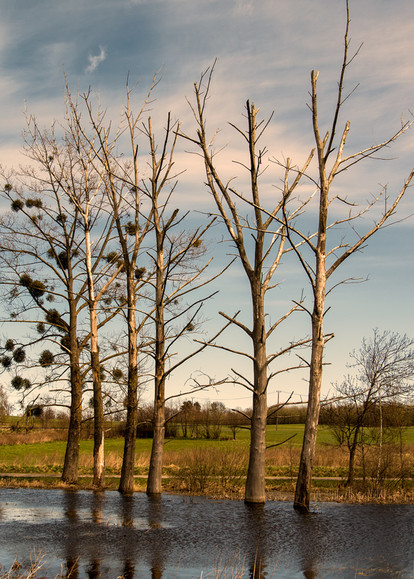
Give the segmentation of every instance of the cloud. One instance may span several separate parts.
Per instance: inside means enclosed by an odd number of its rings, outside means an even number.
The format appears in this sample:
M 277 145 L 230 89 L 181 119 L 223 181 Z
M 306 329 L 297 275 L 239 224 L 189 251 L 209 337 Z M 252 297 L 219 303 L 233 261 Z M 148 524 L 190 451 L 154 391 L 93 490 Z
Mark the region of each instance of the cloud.
M 90 55 L 88 56 L 89 64 L 86 70 L 87 73 L 91 73 L 95 71 L 100 64 L 106 59 L 106 53 L 105 49 L 101 46 L 100 47 L 100 52 L 98 55 L 94 56 Z
M 252 2 L 248 0 L 236 0 L 236 4 L 234 9 L 234 13 L 237 15 L 242 16 L 251 16 L 253 13 L 253 2 Z

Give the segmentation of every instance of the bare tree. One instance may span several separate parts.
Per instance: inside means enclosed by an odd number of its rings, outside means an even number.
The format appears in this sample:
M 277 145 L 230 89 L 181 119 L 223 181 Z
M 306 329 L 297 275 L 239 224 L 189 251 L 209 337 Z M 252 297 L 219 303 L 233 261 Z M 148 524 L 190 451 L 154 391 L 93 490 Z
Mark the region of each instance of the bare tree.
M 374 200 L 365 207 L 359 207 L 356 202 L 333 193 L 333 185 L 338 176 L 363 160 L 375 158 L 376 154 L 391 145 L 412 125 L 412 121 L 403 123 L 400 129 L 384 141 L 346 155 L 345 148 L 351 122 L 346 122 L 342 132 L 338 134 L 338 126 L 340 114 L 349 95 L 345 93 L 344 81 L 347 69 L 356 55 L 349 56 L 349 28 L 350 24 L 349 1 L 345 0 L 347 12 L 343 59 L 338 85 L 337 100 L 330 128 L 326 132 L 320 128 L 317 85 L 318 72 L 311 71 L 311 101 L 309 108 L 311 112 L 316 153 L 316 176 L 306 171 L 303 177 L 315 185 L 318 202 L 318 224 L 316 233 L 309 235 L 305 229 L 300 229 L 297 221 L 291 221 L 287 207 L 284 211 L 286 233 L 312 288 L 312 305 L 308 308 L 302 307 L 309 314 L 311 321 L 312 345 L 310 362 L 308 408 L 294 504 L 295 509 L 305 512 L 309 510 L 313 461 L 319 416 L 324 346 L 333 334 L 325 335 L 323 327 L 326 296 L 333 287 L 328 287 L 329 279 L 345 261 L 363 247 L 370 238 L 389 221 L 405 193 L 414 175 L 412 170 L 398 193 L 392 199 L 385 187 Z M 277 163 L 285 169 L 285 181 L 289 183 L 289 175 L 295 183 L 300 172 L 289 161 Z M 356 238 L 337 242 L 339 228 L 343 228 L 348 223 L 356 234 Z M 373 212 L 374 225 L 364 230 L 362 218 L 374 207 L 382 213 L 376 220 Z M 345 208 L 349 213 L 344 218 L 328 221 L 335 205 L 338 210 Z M 382 212 L 378 202 L 382 197 L 387 197 Z
M 197 314 L 190 313 L 193 307 L 198 311 L 201 306 L 201 299 L 172 314 L 174 305 L 206 282 L 195 283 L 206 268 L 190 267 L 190 262 L 203 253 L 201 239 L 209 225 L 191 234 L 185 234 L 177 230 L 184 217 L 175 210 L 168 214 L 169 202 L 177 184 L 177 176 L 173 171 L 173 158 L 177 136 L 169 114 L 160 152 L 157 147 L 150 117 L 147 116 L 147 106 L 156 83 L 155 79 L 141 106 L 136 107 L 133 102 L 133 89 L 127 84 L 127 98 L 123 118 L 113 135 L 100 109 L 95 110 L 89 92 L 81 96 L 88 114 L 87 118 L 92 130 L 92 137 L 86 129 L 84 120 L 76 116 L 77 130 L 93 153 L 93 164 L 105 187 L 109 213 L 113 217 L 117 240 L 113 260 L 122 265 L 120 279 L 125 279 L 126 306 L 125 311 L 128 339 L 128 368 L 127 419 L 123 462 L 119 490 L 123 493 L 132 493 L 134 488 L 134 463 L 138 405 L 138 355 L 153 357 L 155 367 L 154 372 L 155 389 L 153 450 L 150 465 L 148 488 L 150 494 L 161 492 L 162 456 L 165 426 L 165 381 L 174 369 L 207 346 L 200 346 L 190 355 L 172 363 L 170 349 L 182 335 L 186 335 Z M 143 138 L 149 145 L 149 157 L 137 155 Z M 179 319 L 183 319 L 182 327 L 176 334 L 166 329 Z M 150 177 L 144 177 L 147 167 L 140 167 L 143 158 L 150 169 Z M 119 151 L 125 149 L 125 144 L 131 153 L 123 157 Z M 141 331 L 145 333 L 142 344 L 138 344 Z M 154 336 L 149 328 L 154 321 Z M 166 310 L 170 317 L 165 319 Z
M 143 187 L 152 207 L 151 218 L 155 239 L 154 250 L 147 250 L 154 264 L 155 276 L 150 282 L 153 287 L 152 307 L 150 316 L 154 324 L 154 339 L 151 345 L 151 355 L 154 360 L 154 396 L 153 439 L 147 487 L 147 494 L 156 495 L 161 493 L 164 440 L 167 420 L 165 402 L 172 398 L 166 396 L 166 382 L 176 369 L 192 359 L 208 346 L 211 340 L 206 340 L 184 356 L 179 354 L 179 342 L 196 331 L 198 319 L 203 303 L 216 293 L 201 297 L 198 293 L 193 299 L 189 300 L 190 296 L 218 277 L 222 273 L 204 279 L 203 275 L 212 259 L 199 266 L 199 259 L 205 255 L 203 237 L 214 221 L 210 219 L 206 225 L 191 231 L 182 231 L 188 212 L 181 214 L 178 209 L 169 210 L 171 199 L 177 184 L 177 177 L 173 172 L 173 157 L 180 126 L 173 127 L 169 113 L 164 136 L 159 153 L 150 117 L 144 128 L 150 145 L 151 161 L 151 175 Z M 213 384 L 210 379 L 205 385 L 195 384 L 193 391 L 203 389 Z
M 80 433 L 82 418 L 82 368 L 81 355 L 84 345 L 85 332 L 80 336 L 79 321 L 83 307 L 82 284 L 79 278 L 80 273 L 82 234 L 79 227 L 77 212 L 62 198 L 56 180 L 50 181 L 51 165 L 59 149 L 50 146 L 49 136 L 39 133 L 34 119 L 29 118 L 25 149 L 27 157 L 38 166 L 23 172 L 19 175 L 9 176 L 3 190 L 3 196 L 11 205 L 11 215 L 4 215 L 1 224 L 2 287 L 8 292 L 5 297 L 9 306 L 9 319 L 14 323 L 36 327 L 35 335 L 26 343 L 31 346 L 48 343 L 52 350 L 43 350 L 36 364 L 47 371 L 46 382 L 52 384 L 57 396 L 64 388 L 58 385 L 69 376 L 70 392 L 70 417 L 66 450 L 62 477 L 65 482 L 77 482 Z M 57 370 L 52 377 L 51 370 L 55 366 Z M 27 383 L 22 392 L 24 397 Z M 50 137 L 53 141 L 53 129 Z
M 58 331 L 62 332 L 67 339 L 60 344 L 70 356 L 70 370 L 72 374 L 72 404 L 77 443 L 73 445 L 70 437 L 67 450 L 68 464 L 74 464 L 69 457 L 77 455 L 78 439 L 81 416 L 82 384 L 88 372 L 92 374 L 94 410 L 94 485 L 102 488 L 104 484 L 104 417 L 102 387 L 102 371 L 98 343 L 98 330 L 113 318 L 117 310 L 108 312 L 101 309 L 99 318 L 98 305 L 121 270 L 121 266 L 115 267 L 105 259 L 106 248 L 112 237 L 114 217 L 105 210 L 104 181 L 94 162 L 95 154 L 90 140 L 79 129 L 80 109 L 67 88 L 66 111 L 66 121 L 61 128 L 62 136 L 57 136 L 53 126 L 50 131 L 40 131 L 34 118 L 28 116 L 25 140 L 26 153 L 36 166 L 27 170 L 22 186 L 31 187 L 39 196 L 35 198 L 26 198 L 22 193 L 16 198 L 12 188 L 5 188 L 5 193 L 12 202 L 12 208 L 25 216 L 29 227 L 18 232 L 19 246 L 11 243 L 9 252 L 18 256 L 25 255 L 31 268 L 41 265 L 48 268 L 63 287 L 69 310 L 69 324 L 56 309 L 47 309 L 42 298 L 47 289 L 43 282 L 41 291 L 33 285 L 33 280 L 20 277 L 20 285 L 25 286 L 37 307 L 44 311 L 46 321 Z M 89 311 L 89 327 L 80 342 L 77 333 L 77 320 L 86 307 Z M 91 359 L 85 370 L 80 373 L 79 356 L 88 343 Z M 68 473 L 64 467 L 64 479 L 72 479 L 77 476 L 72 467 Z M 63 297 L 52 288 L 48 295 Z M 9 237 L 17 230 L 9 226 L 8 233 Z
M 87 301 L 89 311 L 91 368 L 93 388 L 94 420 L 94 468 L 93 485 L 98 488 L 103 488 L 105 483 L 104 432 L 104 415 L 98 334 L 99 325 L 98 318 L 98 306 L 99 302 L 122 269 L 121 265 L 108 276 L 106 267 L 103 271 L 97 267 L 105 261 L 106 250 L 112 239 L 115 220 L 113 215 L 106 211 L 105 167 L 99 166 L 95 163 L 96 151 L 101 147 L 96 128 L 92 123 L 90 137 L 86 128 L 82 126 L 80 108 L 67 87 L 67 128 L 65 136 L 69 146 L 70 165 L 61 180 L 62 191 L 76 208 L 82 221 L 84 232 L 85 264 L 88 294 Z M 99 224 L 99 233 L 94 235 L 93 228 Z M 101 112 L 97 114 L 101 119 Z M 85 97 L 84 102 L 89 102 Z
M 212 75 L 212 69 L 203 74 L 199 83 L 195 83 L 195 104 L 191 106 L 197 125 L 195 138 L 184 135 L 186 139 L 198 146 L 204 164 L 208 187 L 214 200 L 219 216 L 226 228 L 248 281 L 250 291 L 252 326 L 248 326 L 238 319 L 237 314 L 231 315 L 220 312 L 223 317 L 249 337 L 252 345 L 252 354 L 229 347 L 217 346 L 231 353 L 243 356 L 251 361 L 253 368 L 253 379 L 249 378 L 234 370 L 235 381 L 247 388 L 253 395 L 253 410 L 250 418 L 251 434 L 249 464 L 245 492 L 245 501 L 249 503 L 263 503 L 265 499 L 265 466 L 267 403 L 267 392 L 269 383 L 280 371 L 269 372 L 269 366 L 282 355 L 307 341 L 294 342 L 272 354 L 267 354 L 267 342 L 278 326 L 299 306 L 295 305 L 277 321 L 266 327 L 265 295 L 273 288 L 273 277 L 283 256 L 289 249 L 286 243 L 286 227 L 284 223 L 272 230 L 276 217 L 281 213 L 295 186 L 285 190 L 271 210 L 262 210 L 259 181 L 267 151 L 265 147 L 260 149 L 258 143 L 269 123 L 258 119 L 258 108 L 247 100 L 246 106 L 247 130 L 232 125 L 245 141 L 248 153 L 248 163 L 239 162 L 247 171 L 249 178 L 249 194 L 235 188 L 232 178 L 224 180 L 219 173 L 212 139 L 206 132 L 206 107 Z M 237 204 L 238 199 L 251 206 L 251 214 L 247 217 L 243 216 Z M 311 160 L 311 155 L 296 178 L 299 179 Z M 302 366 L 300 362 L 292 367 Z
M 413 394 L 414 366 L 414 340 L 405 335 L 389 332 L 380 333 L 376 328 L 371 339 L 363 340 L 360 349 L 352 352 L 350 356 L 353 361 L 349 366 L 355 369 L 356 375 L 348 375 L 342 383 L 336 385 L 337 392 L 345 398 L 345 402 L 337 406 L 334 412 L 340 417 L 332 427 L 341 434 L 349 452 L 349 461 L 347 486 L 352 486 L 354 478 L 354 466 L 356 452 L 360 446 L 368 414 L 373 407 L 379 407 L 379 456 L 378 461 L 380 467 L 382 444 L 382 405 L 392 400 L 399 401 Z
M 145 286 L 147 277 L 146 268 L 138 263 L 142 258 L 141 247 L 151 227 L 151 215 L 147 215 L 142 206 L 141 179 L 139 164 L 137 134 L 138 128 L 156 82 L 154 77 L 154 81 L 142 105 L 135 109 L 132 99 L 133 90 L 127 81 L 126 91 L 127 99 L 123 119 L 112 137 L 110 124 L 104 124 L 105 114 L 99 107 L 95 111 L 90 92 L 83 94 L 82 99 L 87 111 L 87 118 L 92 130 L 91 136 L 87 131 L 82 118 L 78 116 L 76 120 L 78 130 L 94 154 L 94 164 L 105 186 L 105 197 L 109 212 L 112 216 L 116 236 L 115 249 L 107 255 L 113 263 L 118 266 L 124 279 L 126 297 L 123 311 L 126 319 L 128 344 L 127 348 L 128 368 L 126 404 L 127 414 L 124 450 L 119 489 L 121 493 L 132 493 L 134 488 L 134 473 L 135 447 L 138 411 L 139 363 L 139 335 L 147 319 L 147 314 L 138 322 L 137 317 L 137 302 L 140 295 L 140 287 Z M 116 153 L 119 142 L 127 132 L 131 154 L 125 161 L 121 152 Z

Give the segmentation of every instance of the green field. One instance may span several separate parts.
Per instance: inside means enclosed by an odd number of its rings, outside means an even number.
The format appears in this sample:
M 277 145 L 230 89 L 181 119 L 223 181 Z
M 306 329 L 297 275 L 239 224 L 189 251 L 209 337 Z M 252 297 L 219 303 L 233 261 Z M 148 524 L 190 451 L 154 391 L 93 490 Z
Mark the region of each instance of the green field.
M 234 441 L 231 429 L 223 428 L 220 440 L 174 438 L 165 440 L 164 489 L 201 494 L 211 494 L 215 496 L 242 496 L 245 476 L 247 468 L 249 444 L 249 431 L 245 429 L 238 430 Z M 66 442 L 62 440 L 46 441 L 46 437 L 52 435 L 53 431 L 34 429 L 27 432 L 0 434 L 0 473 L 20 474 L 19 479 L 3 476 L 0 485 L 21 485 L 52 486 L 61 485 L 59 478 L 63 465 Z M 277 491 L 290 492 L 294 489 L 295 479 L 297 475 L 304 425 L 290 425 L 268 426 L 267 435 L 266 485 L 269 492 Z M 348 455 L 346 448 L 336 445 L 331 429 L 320 425 L 314 467 L 314 487 L 327 492 L 340 492 L 341 486 L 347 477 Z M 398 485 L 396 496 L 394 481 L 389 490 L 399 499 L 408 500 L 414 480 L 414 426 L 403 430 L 404 445 L 383 445 L 390 466 L 383 481 L 393 481 L 401 478 L 402 466 L 404 462 L 404 483 Z M 116 489 L 118 485 L 124 444 L 122 438 L 107 438 L 105 442 L 106 488 Z M 136 443 L 136 490 L 145 490 L 152 440 L 139 438 Z M 79 479 L 78 488 L 91 488 L 93 465 L 93 439 L 87 439 L 80 442 Z M 374 476 L 378 447 L 373 445 L 364 451 L 366 463 L 364 476 L 361 464 L 356 466 L 356 478 Z M 29 442 L 43 433 L 44 441 Z M 278 444 L 290 438 L 286 444 Z
M 34 464 L 38 463 L 49 464 L 63 462 L 66 445 L 65 441 L 54 441 L 23 444 L 0 444 L 0 465 L 15 464 L 19 462 Z M 191 438 L 180 438 L 166 439 L 165 450 L 169 452 L 189 451 L 196 448 L 221 448 L 225 450 L 247 450 L 249 443 L 249 431 L 245 429 L 238 430 L 234 441 L 230 429 L 223 428 L 220 440 L 197 439 Z M 288 447 L 298 449 L 302 444 L 304 428 L 303 424 L 287 425 L 271 426 L 267 427 L 267 440 L 269 446 L 280 443 L 290 438 L 286 444 L 278 447 L 280 451 L 284 450 Z M 317 442 L 319 447 L 328 446 L 335 446 L 335 440 L 330 429 L 325 426 L 319 426 Z M 123 438 L 108 438 L 105 442 L 105 451 L 107 455 L 117 455 L 122 456 L 123 448 Z M 138 439 L 136 443 L 136 452 L 138 456 L 150 453 L 152 443 L 151 439 Z M 91 456 L 93 449 L 93 440 L 81 440 L 80 447 L 80 456 Z M 406 444 L 414 444 L 414 427 L 404 428 L 403 439 Z M 30 430 L 26 437 L 30 440 Z

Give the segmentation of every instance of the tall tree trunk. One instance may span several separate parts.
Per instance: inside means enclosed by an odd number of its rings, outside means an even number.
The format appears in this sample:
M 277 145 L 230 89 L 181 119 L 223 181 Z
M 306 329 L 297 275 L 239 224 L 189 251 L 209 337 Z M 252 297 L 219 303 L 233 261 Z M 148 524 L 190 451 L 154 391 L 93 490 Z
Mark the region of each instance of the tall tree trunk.
M 126 422 L 124 448 L 120 482 L 118 489 L 122 494 L 131 494 L 134 490 L 134 478 L 135 456 L 136 436 L 138 413 L 138 357 L 137 334 L 135 310 L 135 288 L 133 276 L 133 269 L 129 266 L 128 271 L 127 287 L 128 291 L 128 356 L 129 360 L 128 369 L 127 419 Z
M 294 508 L 301 512 L 309 512 L 312 479 L 313 462 L 315 454 L 320 408 L 320 397 L 322 382 L 323 357 L 325 342 L 323 332 L 323 322 L 326 286 L 325 257 L 326 223 L 326 212 L 322 206 L 321 213 L 321 219 L 323 223 L 319 230 L 316 275 L 314 291 L 314 309 L 312 313 L 312 341 L 309 384 L 308 403 L 298 477 L 295 491 Z
M 147 495 L 159 495 L 162 491 L 162 474 L 163 456 L 165 432 L 165 330 L 164 307 L 164 295 L 165 285 L 164 274 L 165 270 L 164 261 L 164 235 L 158 211 L 158 207 L 154 203 L 157 198 L 155 190 L 153 194 L 154 212 L 154 220 L 156 232 L 157 248 L 157 260 L 155 298 L 156 302 L 155 323 L 155 385 L 153 428 L 153 438 L 148 480 L 147 483 Z
M 318 233 L 315 254 L 315 278 L 312 284 L 314 305 L 311 318 L 312 334 L 312 343 L 309 382 L 308 403 L 304 436 L 294 500 L 294 508 L 301 512 L 309 512 L 313 462 L 315 453 L 320 409 L 320 397 L 322 382 L 323 357 L 325 342 L 323 332 L 323 323 L 326 293 L 327 276 L 326 271 L 326 249 L 327 223 L 329 207 L 329 180 L 326 174 L 326 156 L 324 151 L 326 140 L 322 140 L 319 132 L 316 89 L 316 82 L 317 76 L 313 75 L 312 107 L 314 135 L 318 153 L 318 160 L 320 187 Z
M 301 512 L 308 512 L 309 510 L 312 481 L 312 476 L 313 462 L 315 453 L 320 407 L 320 395 L 322 380 L 322 363 L 324 344 L 321 318 L 318 323 L 314 323 L 311 361 L 308 405 L 305 426 L 304 437 L 301 454 L 298 477 L 296 487 L 294 501 L 294 508 Z
M 99 359 L 99 354 L 98 350 L 92 347 L 91 356 L 91 360 L 93 380 L 93 390 L 94 394 L 93 398 L 94 406 L 94 444 L 93 457 L 94 461 L 93 472 L 93 486 L 99 489 L 104 488 L 105 482 L 104 438 L 104 418 L 102 392 Z
M 350 487 L 350 489 L 353 485 L 354 477 L 354 467 L 356 451 L 356 445 L 354 442 L 349 449 L 349 458 L 348 475 L 347 480 L 345 484 L 346 487 Z
M 265 465 L 267 410 L 267 373 L 265 320 L 264 315 L 264 305 L 261 291 L 252 283 L 252 293 L 254 318 L 253 322 L 254 378 L 253 411 L 251 421 L 251 435 L 249 461 L 245 490 L 245 503 L 262 503 L 266 502 L 265 485 Z
M 66 449 L 62 474 L 62 481 L 68 483 L 76 483 L 78 479 L 79 449 L 80 443 L 82 416 L 82 380 L 79 362 L 80 352 L 77 340 L 77 328 L 76 323 L 77 319 L 76 302 L 70 299 L 69 304 L 70 320 L 69 337 L 70 353 L 69 351 L 70 371 L 70 382 L 71 394 L 70 415 Z M 72 290 L 72 285 L 69 289 Z
M 154 408 L 154 416 L 153 437 L 147 486 L 147 495 L 158 495 L 162 493 L 162 478 L 163 456 L 165 433 L 165 396 L 158 394 L 155 401 Z M 157 391 L 164 390 L 164 385 L 163 383 Z
M 96 301 L 93 276 L 92 259 L 92 245 L 90 237 L 88 212 L 84 214 L 85 228 L 85 242 L 86 264 L 88 287 L 88 300 L 90 320 L 90 332 L 91 366 L 93 389 L 94 426 L 93 475 L 93 486 L 99 489 L 104 488 L 105 480 L 104 441 L 104 422 L 103 403 L 98 340 L 97 299 Z
M 77 483 L 78 478 L 79 451 L 82 416 L 82 384 L 79 364 L 79 360 L 74 358 L 71 353 L 71 367 L 70 372 L 71 394 L 70 416 L 67 440 L 62 477 L 62 481 L 68 483 Z

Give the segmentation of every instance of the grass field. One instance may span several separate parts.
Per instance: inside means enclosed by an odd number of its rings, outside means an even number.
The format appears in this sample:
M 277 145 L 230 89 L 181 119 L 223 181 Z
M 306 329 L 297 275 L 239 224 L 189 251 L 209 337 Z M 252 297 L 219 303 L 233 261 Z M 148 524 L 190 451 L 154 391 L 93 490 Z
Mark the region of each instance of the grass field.
M 192 439 L 175 438 L 165 441 L 164 486 L 167 490 L 183 490 L 187 492 L 225 496 L 241 495 L 248 462 L 249 434 L 248 430 L 238 430 L 234 441 L 230 429 L 223 429 L 220 440 Z M 0 484 L 29 484 L 33 486 L 57 486 L 63 463 L 66 444 L 64 440 L 53 440 L 53 436 L 62 438 L 62 432 L 51 430 L 30 430 L 26 433 L 3 430 L 0 434 L 0 473 L 11 473 L 23 475 L 18 481 L 4 478 Z M 269 426 L 267 434 L 268 446 L 266 466 L 267 486 L 269 491 L 292 491 L 297 475 L 304 425 L 289 425 Z M 347 476 L 348 453 L 345 448 L 338 447 L 329 428 L 321 426 L 318 433 L 318 441 L 314 467 L 314 487 L 332 491 L 339 488 Z M 397 481 L 400 489 L 402 477 L 406 490 L 411 488 L 414 475 L 414 426 L 404 430 L 404 445 L 386 445 L 382 462 L 387 461 L 387 470 L 382 479 Z M 117 488 L 122 461 L 123 438 L 107 438 L 105 442 L 105 454 L 108 488 Z M 148 439 L 139 439 L 136 443 L 136 489 L 144 491 L 152 441 Z M 81 440 L 80 449 L 80 487 L 87 488 L 91 485 L 93 440 Z M 364 475 L 370 476 L 375 470 L 377 447 L 371 447 L 365 453 Z M 24 481 L 24 473 L 37 473 L 42 480 Z M 356 477 L 362 477 L 361 464 L 357 463 Z M 272 448 L 272 446 L 291 438 L 286 444 Z M 211 483 L 220 480 L 220 485 Z

